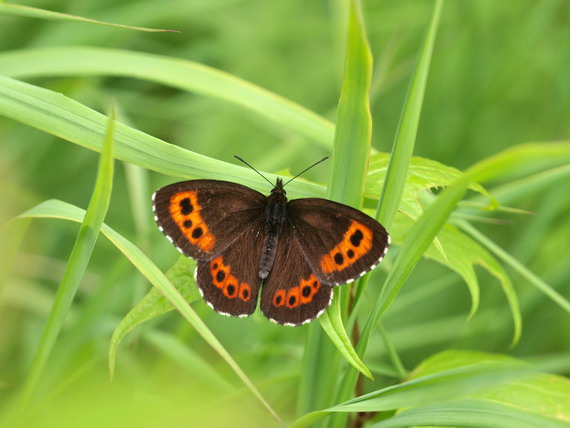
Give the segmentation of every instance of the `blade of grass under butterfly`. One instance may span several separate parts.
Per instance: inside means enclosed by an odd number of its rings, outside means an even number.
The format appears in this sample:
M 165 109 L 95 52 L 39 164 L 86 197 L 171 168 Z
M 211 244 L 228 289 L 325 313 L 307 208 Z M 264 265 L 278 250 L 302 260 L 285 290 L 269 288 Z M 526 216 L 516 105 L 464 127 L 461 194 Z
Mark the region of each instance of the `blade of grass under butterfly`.
M 350 4 L 348 15 L 348 28 L 345 65 L 345 73 L 339 103 L 333 150 L 331 175 L 329 180 L 328 195 L 330 199 L 358 208 L 362 205 L 364 187 L 371 142 L 371 120 L 369 104 L 369 95 L 372 61 L 370 50 L 367 41 L 359 1 L 353 0 Z M 301 377 L 298 405 L 298 412 L 304 413 L 317 407 L 329 404 L 336 385 L 336 378 L 330 375 L 330 369 L 338 363 L 338 356 L 329 345 L 323 345 L 321 332 L 313 331 L 309 336 L 306 350 L 303 363 L 303 372 L 317 370 L 309 375 Z M 343 357 L 359 371 L 371 378 L 370 372 L 359 359 L 344 328 L 341 315 L 341 293 L 335 288 L 332 306 L 318 319 L 321 325 Z M 317 389 L 326 393 L 321 393 L 318 402 L 314 398 Z M 322 344 L 317 346 L 312 341 Z M 315 330 L 317 326 L 309 326 Z M 345 295 L 349 292 L 346 288 Z
M 61 94 L 0 75 L 0 114 L 92 150 L 100 152 L 107 119 L 105 116 Z M 168 175 L 184 178 L 209 178 L 237 182 L 261 191 L 267 191 L 267 183 L 259 179 L 256 173 L 247 168 L 210 158 L 173 145 L 117 122 L 115 126 L 115 158 L 127 162 Z M 325 195 L 325 187 L 300 180 L 295 180 L 287 186 L 288 193 L 294 197 L 321 197 Z M 266 177 L 274 181 L 276 175 L 267 173 Z
M 496 362 L 470 364 L 465 366 L 452 368 L 429 374 L 394 385 L 383 388 L 346 401 L 329 408 L 309 413 L 296 420 L 290 427 L 299 428 L 310 426 L 320 419 L 335 414 L 344 414 L 360 412 L 378 412 L 425 405 L 446 401 L 479 393 L 518 379 L 526 377 L 532 373 L 536 373 L 536 369 L 518 363 Z
M 85 273 L 110 203 L 114 170 L 113 146 L 114 130 L 114 111 L 111 111 L 100 159 L 95 186 L 85 215 L 56 294 L 54 302 L 47 320 L 27 378 L 22 390 L 16 414 L 17 420 L 33 398 L 42 376 L 45 366 L 60 333 L 65 319 L 71 307 L 79 285 Z
M 133 26 L 105 22 L 83 17 L 61 13 L 27 6 L 14 4 L 0 3 L 0 15 L 7 15 L 41 19 L 48 20 L 71 21 L 115 27 L 139 31 L 150 32 L 171 32 L 180 33 L 177 30 L 157 29 Z
M 568 427 L 568 422 L 561 419 L 554 419 L 545 415 L 497 402 L 481 399 L 466 399 L 414 408 L 403 412 L 389 419 L 369 426 L 372 428 L 406 428 L 412 426 L 435 426 L 470 427 L 474 428 L 487 427 L 516 428 L 524 427 L 531 428 L 563 428 Z
M 430 63 L 443 4 L 443 0 L 436 0 L 427 32 L 405 102 L 381 194 L 378 207 L 377 216 L 378 220 L 389 230 L 393 222 L 401 200 L 408 169 L 413 152 Z M 362 333 L 356 349 L 362 358 L 366 349 L 370 335 L 380 319 L 373 314 L 381 315 L 391 302 L 403 284 L 408 275 L 447 218 L 454 206 L 455 197 L 460 198 L 464 191 L 461 184 L 457 192 L 446 207 L 434 215 L 439 220 L 430 233 L 423 235 L 423 246 L 420 242 L 414 243 L 412 239 L 408 239 L 408 251 L 403 249 L 398 258 L 399 264 L 393 266 L 391 273 L 385 284 L 373 313 Z M 336 400 L 341 401 L 349 398 L 357 381 L 358 373 L 353 370 L 347 370 Z M 368 280 L 369 275 L 365 275 L 359 285 L 359 289 L 365 287 Z M 415 238 L 423 232 L 416 229 Z M 395 277 L 396 272 L 404 274 L 400 277 Z M 407 271 L 397 271 L 404 266 Z M 408 254 L 405 264 L 403 257 Z
M 470 180 L 469 176 L 465 175 L 441 193 L 432 205 L 428 207 L 422 216 L 414 225 L 408 234 L 399 254 L 388 276 L 373 310 L 364 327 L 356 349 L 361 358 L 365 354 L 370 337 L 384 313 L 398 293 L 408 277 L 451 213 L 465 192 Z M 339 395 L 339 401 L 349 399 L 357 378 L 357 373 L 353 370 L 348 370 L 345 375 Z
M 268 120 L 300 133 L 324 149 L 329 150 L 333 141 L 334 125 L 323 117 L 285 98 L 237 77 L 201 64 L 180 59 L 132 51 L 91 47 L 51 47 L 47 48 L 31 49 L 0 54 L 0 69 L 3 75 L 18 78 L 53 76 L 103 75 L 118 76 L 149 80 L 169 86 L 230 102 L 253 112 Z
M 239 366 L 206 325 L 170 282 L 162 271 L 137 247 L 128 240 L 107 225 L 103 223 L 101 231 L 127 258 L 152 285 L 159 289 L 177 310 L 193 327 L 196 331 L 226 362 L 252 393 L 273 416 L 278 422 L 283 424 L 276 412 L 272 409 Z M 55 200 L 49 200 L 38 205 L 22 214 L 18 218 L 55 218 L 81 222 L 84 216 L 83 210 L 67 203 Z M 113 373 L 116 349 L 111 348 L 109 359 L 111 373 Z
M 526 267 L 487 237 L 471 225 L 464 221 L 455 221 L 455 224 L 470 235 L 515 270 L 532 284 L 540 291 L 568 313 L 570 313 L 570 302 L 547 283 L 538 277 Z

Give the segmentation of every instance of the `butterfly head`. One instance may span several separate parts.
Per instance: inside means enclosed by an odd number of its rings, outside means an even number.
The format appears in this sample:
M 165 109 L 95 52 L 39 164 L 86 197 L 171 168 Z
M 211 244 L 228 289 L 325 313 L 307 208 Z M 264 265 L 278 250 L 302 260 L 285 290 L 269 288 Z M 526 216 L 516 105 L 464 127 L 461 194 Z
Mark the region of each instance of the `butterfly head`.
M 279 194 L 284 196 L 286 195 L 286 191 L 284 190 L 284 186 L 283 181 L 281 178 L 277 178 L 276 183 L 271 192 L 271 194 Z

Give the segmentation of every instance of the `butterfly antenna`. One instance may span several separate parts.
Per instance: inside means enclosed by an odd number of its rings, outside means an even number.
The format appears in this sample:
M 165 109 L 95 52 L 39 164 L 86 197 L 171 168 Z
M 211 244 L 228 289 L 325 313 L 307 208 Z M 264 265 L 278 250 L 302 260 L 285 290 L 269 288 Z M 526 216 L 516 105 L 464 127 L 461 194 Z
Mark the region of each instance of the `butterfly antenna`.
M 283 186 L 287 185 L 287 184 L 295 179 L 310 169 L 324 161 L 328 159 L 328 156 L 327 156 L 308 167 L 301 172 L 299 173 L 295 176 L 287 181 Z
M 236 155 L 234 155 L 234 157 L 245 164 L 253 170 L 267 181 L 269 182 L 272 187 L 273 185 L 273 183 L 263 175 L 256 169 L 242 158 Z

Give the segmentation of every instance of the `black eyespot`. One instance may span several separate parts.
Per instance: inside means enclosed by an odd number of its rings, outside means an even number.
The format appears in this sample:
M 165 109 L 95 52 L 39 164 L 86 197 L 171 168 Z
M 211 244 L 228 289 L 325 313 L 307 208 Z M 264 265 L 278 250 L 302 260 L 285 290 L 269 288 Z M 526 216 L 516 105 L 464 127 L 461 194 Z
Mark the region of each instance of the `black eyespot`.
M 304 288 L 303 286 L 302 293 L 303 297 L 308 297 L 311 293 L 311 287 L 309 286 L 305 286 Z
M 202 228 L 197 228 L 192 231 L 192 237 L 196 239 L 202 236 L 203 232 Z
M 217 282 L 222 282 L 225 278 L 225 272 L 220 270 L 220 271 L 217 272 L 216 277 Z
M 317 288 L 319 284 L 318 281 L 314 281 L 313 284 L 313 288 Z
M 295 304 L 296 300 L 296 297 L 295 296 L 291 296 L 289 299 L 289 305 L 291 305 L 291 306 Z
M 364 237 L 362 232 L 358 229 L 351 235 L 350 240 L 352 244 L 356 247 L 357 247 L 360 245 L 361 241 L 363 238 Z
M 227 291 L 230 296 L 233 296 L 235 292 L 235 286 L 231 284 L 227 286 Z
M 181 212 L 183 215 L 187 215 L 191 213 L 193 211 L 193 207 L 189 198 L 183 198 L 179 203 L 180 209 L 181 207 Z
M 247 289 L 244 289 L 242 292 L 242 294 L 243 298 L 247 298 L 249 295 L 249 293 Z
M 280 304 L 282 299 L 281 296 L 277 296 L 275 299 L 275 304 L 278 305 Z
M 183 226 L 188 229 L 192 227 L 192 221 L 190 220 L 186 220 L 183 222 Z
M 334 256 L 334 260 L 337 265 L 342 265 L 344 261 L 344 257 L 340 253 L 336 253 Z
M 211 267 L 215 270 L 218 268 L 218 264 L 217 263 L 213 263 L 215 264 Z
M 355 255 L 353 250 L 349 249 L 347 252 L 347 256 L 350 258 L 353 258 L 354 256 Z

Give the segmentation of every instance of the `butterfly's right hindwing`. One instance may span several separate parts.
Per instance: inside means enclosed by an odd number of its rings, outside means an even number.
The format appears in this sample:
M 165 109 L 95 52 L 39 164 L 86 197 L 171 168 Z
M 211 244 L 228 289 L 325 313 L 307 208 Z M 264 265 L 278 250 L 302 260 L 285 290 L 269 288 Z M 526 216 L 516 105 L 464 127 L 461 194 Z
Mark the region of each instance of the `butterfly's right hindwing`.
M 332 287 L 324 283 L 317 278 L 304 258 L 300 247 L 294 235 L 290 224 L 286 223 L 283 227 L 277 245 L 277 252 L 274 265 L 263 285 L 261 300 L 261 309 L 265 316 L 274 322 L 285 325 L 297 326 L 307 323 L 321 315 L 331 302 L 332 296 Z

